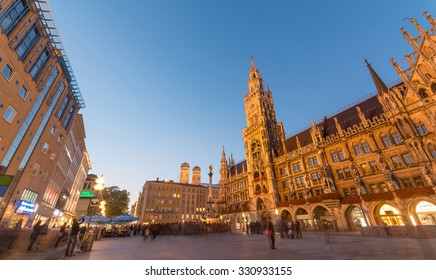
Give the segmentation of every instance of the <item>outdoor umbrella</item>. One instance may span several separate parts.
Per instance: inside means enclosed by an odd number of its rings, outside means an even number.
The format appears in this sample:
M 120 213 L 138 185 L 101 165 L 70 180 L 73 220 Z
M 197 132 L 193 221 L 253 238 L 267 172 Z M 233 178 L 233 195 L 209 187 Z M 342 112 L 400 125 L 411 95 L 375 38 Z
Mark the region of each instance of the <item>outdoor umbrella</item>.
M 126 223 L 136 221 L 139 219 L 129 214 L 122 214 L 122 215 L 112 218 L 112 223 Z
M 111 219 L 105 216 L 97 214 L 93 214 L 90 220 L 90 216 L 85 216 L 84 218 L 84 222 L 87 223 L 90 221 L 91 224 L 106 224 L 111 222 Z

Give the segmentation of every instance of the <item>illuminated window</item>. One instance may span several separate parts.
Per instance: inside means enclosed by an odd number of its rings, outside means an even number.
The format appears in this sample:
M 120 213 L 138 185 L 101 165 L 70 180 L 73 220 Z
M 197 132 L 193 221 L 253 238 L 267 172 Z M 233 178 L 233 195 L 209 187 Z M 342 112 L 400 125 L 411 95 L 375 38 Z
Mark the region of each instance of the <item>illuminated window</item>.
M 45 193 L 44 192 L 43 200 L 43 204 L 51 208 L 54 208 L 55 206 L 56 201 L 58 197 L 58 194 L 49 186 L 48 186 Z
M 23 200 L 33 203 L 35 203 L 38 196 L 38 193 L 32 191 L 27 189 L 23 189 L 25 190 L 23 191 L 20 199 Z

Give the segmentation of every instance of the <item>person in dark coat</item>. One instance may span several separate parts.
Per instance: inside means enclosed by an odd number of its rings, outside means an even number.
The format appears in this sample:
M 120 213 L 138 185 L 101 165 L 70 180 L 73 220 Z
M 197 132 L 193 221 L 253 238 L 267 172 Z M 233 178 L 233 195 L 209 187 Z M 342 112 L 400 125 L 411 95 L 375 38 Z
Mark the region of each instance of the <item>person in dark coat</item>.
M 41 229 L 41 220 L 40 220 L 33 226 L 33 230 L 30 236 L 30 241 L 31 241 L 27 249 L 29 251 L 31 251 L 34 244 L 37 240 Z
M 297 220 L 295 223 L 295 230 L 296 238 L 302 238 L 302 235 L 300 227 L 300 222 Z
M 270 242 L 270 248 L 272 251 L 276 251 L 275 242 L 275 234 L 274 227 L 271 221 L 271 219 L 268 219 L 265 230 Z
M 83 220 L 80 222 L 77 221 L 77 219 L 73 219 L 73 222 L 71 227 L 70 238 L 66 249 L 65 256 L 71 257 L 74 256 L 74 249 L 76 245 L 78 236 L 80 229 L 80 224 L 83 223 Z

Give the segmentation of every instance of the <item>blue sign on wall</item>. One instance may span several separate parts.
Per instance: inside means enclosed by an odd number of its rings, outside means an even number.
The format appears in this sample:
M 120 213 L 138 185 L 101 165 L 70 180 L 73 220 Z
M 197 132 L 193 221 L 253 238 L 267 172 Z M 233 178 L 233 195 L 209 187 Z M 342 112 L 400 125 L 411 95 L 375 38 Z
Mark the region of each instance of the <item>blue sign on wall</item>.
M 17 206 L 16 211 L 14 212 L 21 214 L 32 214 L 35 210 L 35 204 L 31 202 L 23 200 L 19 200 Z

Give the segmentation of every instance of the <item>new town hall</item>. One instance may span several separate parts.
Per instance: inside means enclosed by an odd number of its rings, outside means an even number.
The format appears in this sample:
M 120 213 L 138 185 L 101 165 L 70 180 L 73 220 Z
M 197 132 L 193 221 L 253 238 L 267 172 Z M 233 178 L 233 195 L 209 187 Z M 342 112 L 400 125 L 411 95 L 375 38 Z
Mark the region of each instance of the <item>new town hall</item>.
M 414 52 L 404 57 L 411 67 L 404 70 L 391 58 L 393 66 L 402 81 L 389 88 L 367 61 L 366 65 L 377 89 L 377 94 L 329 118 L 325 117 L 319 124 L 312 121 L 311 128 L 285 139 L 283 124 L 276 119 L 272 93 L 269 88 L 265 88 L 262 76 L 252 60 L 248 83 L 248 92 L 244 97 L 247 126 L 242 129 L 246 160 L 236 164 L 231 157 L 228 161 L 223 148 L 220 169 L 220 198 L 218 205 L 222 219 L 244 229 L 246 222 L 266 219 L 269 215 L 273 220 L 299 220 L 306 229 L 318 229 L 327 224 L 340 231 L 356 230 L 365 225 L 372 226 L 379 225 L 383 222 L 391 226 L 436 224 L 436 138 L 435 134 L 436 120 L 436 20 L 427 13 L 423 13 L 432 28 L 426 32 L 413 18 L 412 23 L 420 35 L 414 39 L 406 30 L 400 29 Z

